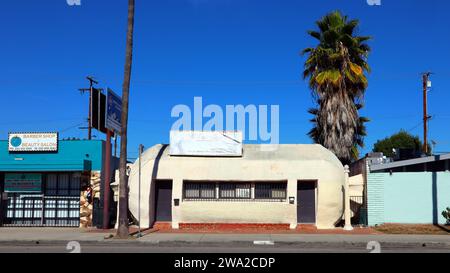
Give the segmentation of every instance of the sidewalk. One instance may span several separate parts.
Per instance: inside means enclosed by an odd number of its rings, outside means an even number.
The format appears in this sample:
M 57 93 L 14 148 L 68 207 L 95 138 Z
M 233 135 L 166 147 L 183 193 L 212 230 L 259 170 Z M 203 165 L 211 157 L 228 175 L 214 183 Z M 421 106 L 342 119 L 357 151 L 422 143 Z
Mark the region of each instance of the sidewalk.
M 210 244 L 243 243 L 264 243 L 287 244 L 310 243 L 333 243 L 366 244 L 371 241 L 376 241 L 380 243 L 399 244 L 444 244 L 450 247 L 450 236 L 444 235 L 354 235 L 332 234 L 208 234 L 185 234 L 151 233 L 137 240 L 144 243 L 159 244 L 171 244 L 175 243 L 198 244 Z
M 71 241 L 88 242 L 100 242 L 105 241 L 105 236 L 109 235 L 110 233 L 91 232 L 84 230 L 76 228 L 0 228 L 0 243 L 3 242 L 54 242 L 63 241 L 67 242 Z
M 108 239 L 109 235 L 116 234 L 114 230 L 106 231 L 71 229 L 45 228 L 0 228 L 0 243 L 33 243 L 38 242 L 42 243 L 75 241 L 89 243 L 139 243 L 157 245 L 199 245 L 218 244 L 222 245 L 227 244 L 288 244 L 292 245 L 299 244 L 318 244 L 322 243 L 335 244 L 366 244 L 371 241 L 376 241 L 380 243 L 406 245 L 438 244 L 450 247 L 450 235 L 391 235 L 379 234 L 375 235 L 365 234 L 263 234 L 223 234 L 201 233 L 162 233 L 156 232 L 144 234 L 142 238 L 137 239 L 123 240 Z

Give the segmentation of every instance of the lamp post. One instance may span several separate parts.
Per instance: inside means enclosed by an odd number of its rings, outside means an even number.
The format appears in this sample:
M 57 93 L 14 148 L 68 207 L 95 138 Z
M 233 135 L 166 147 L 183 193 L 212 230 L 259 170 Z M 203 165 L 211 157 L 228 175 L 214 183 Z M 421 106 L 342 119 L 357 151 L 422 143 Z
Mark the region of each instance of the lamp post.
M 349 167 L 347 164 L 344 168 L 345 178 L 345 183 L 344 188 L 345 194 L 344 192 L 345 206 L 345 213 L 344 211 L 345 223 L 344 230 L 348 231 L 352 231 L 354 229 L 353 228 L 351 224 L 351 216 L 350 201 L 349 182 L 349 174 L 350 172 Z

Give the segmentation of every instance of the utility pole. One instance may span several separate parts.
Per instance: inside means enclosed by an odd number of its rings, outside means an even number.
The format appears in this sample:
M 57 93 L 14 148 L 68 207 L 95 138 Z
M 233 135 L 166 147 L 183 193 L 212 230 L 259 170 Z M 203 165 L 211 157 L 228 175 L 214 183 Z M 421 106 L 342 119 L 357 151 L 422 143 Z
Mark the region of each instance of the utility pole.
M 142 237 L 141 230 L 141 177 L 142 159 L 142 155 L 144 148 L 143 144 L 139 145 L 139 176 L 138 195 L 138 238 Z
M 92 121 L 91 123 L 92 115 L 92 102 L 93 86 L 94 84 L 98 84 L 98 82 L 94 80 L 95 79 L 91 76 L 87 76 L 86 78 L 90 83 L 90 87 L 88 88 L 82 88 L 78 90 L 82 92 L 82 93 L 87 92 L 89 92 L 89 102 L 88 121 L 88 128 L 87 126 L 88 132 L 88 140 L 91 140 L 92 138 Z
M 423 147 L 423 153 L 427 155 L 429 153 L 428 140 L 428 122 L 431 118 L 432 117 L 428 115 L 427 102 L 427 96 L 429 85 L 429 78 L 431 74 L 431 72 L 427 72 L 422 74 L 423 84 L 423 119 L 424 133 L 423 142 L 424 140 Z

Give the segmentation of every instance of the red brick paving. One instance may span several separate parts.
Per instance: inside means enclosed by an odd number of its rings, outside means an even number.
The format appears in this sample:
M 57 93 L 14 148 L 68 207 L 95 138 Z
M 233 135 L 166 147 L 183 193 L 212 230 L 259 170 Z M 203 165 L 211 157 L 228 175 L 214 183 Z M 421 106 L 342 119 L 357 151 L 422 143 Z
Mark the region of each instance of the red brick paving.
M 360 234 L 362 235 L 383 234 L 371 228 L 363 228 L 355 227 L 353 231 L 345 231 L 341 228 L 326 230 L 318 230 L 314 225 L 300 225 L 294 230 L 289 229 L 289 225 L 259 224 L 184 224 L 180 224 L 180 229 L 176 230 L 171 228 L 170 224 L 166 223 L 157 223 L 154 228 L 148 230 L 146 233 L 166 233 L 181 234 L 192 233 L 199 234 L 197 233 L 218 234 L 296 234 Z
M 327 235 L 325 234 L 368 235 L 384 234 L 371 228 L 365 228 L 355 227 L 353 231 L 346 231 L 341 228 L 321 230 L 312 225 L 300 225 L 294 230 L 289 229 L 289 225 L 263 224 L 184 224 L 180 224 L 180 229 L 176 230 L 171 228 L 171 223 L 156 223 L 152 229 L 142 229 L 141 231 L 143 235 L 154 233 L 183 234 L 253 234 L 320 234 Z M 116 230 L 87 229 L 86 232 L 111 234 L 115 234 Z M 139 230 L 135 227 L 130 227 L 130 234 L 136 234 Z
M 223 231 L 228 231 L 251 230 L 277 231 L 283 230 L 285 231 L 290 229 L 288 224 L 232 224 L 228 223 L 210 224 L 186 224 L 180 223 L 180 230 L 190 231 L 193 230 L 212 231 L 210 232 Z

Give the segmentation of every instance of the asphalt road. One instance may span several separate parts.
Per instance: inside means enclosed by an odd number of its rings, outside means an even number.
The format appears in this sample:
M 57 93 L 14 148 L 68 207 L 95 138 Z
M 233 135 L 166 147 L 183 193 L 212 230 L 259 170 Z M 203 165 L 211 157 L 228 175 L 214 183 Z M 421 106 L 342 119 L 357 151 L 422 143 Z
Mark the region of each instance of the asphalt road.
M 259 246 L 237 244 L 217 245 L 179 245 L 175 244 L 162 246 L 158 245 L 145 244 L 137 242 L 131 243 L 89 243 L 80 245 L 80 252 L 83 253 L 200 253 L 296 253 L 370 253 L 366 246 L 346 244 L 340 245 L 323 243 L 319 244 Z M 67 245 L 60 242 L 54 243 L 45 243 L 35 244 L 37 243 L 5 244 L 3 242 L 0 246 L 0 253 L 69 253 L 72 251 L 67 249 Z M 390 244 L 388 245 L 381 245 L 380 249 L 381 253 L 450 253 L 450 247 L 442 245 L 432 245 L 428 246 L 418 245 L 396 245 Z

